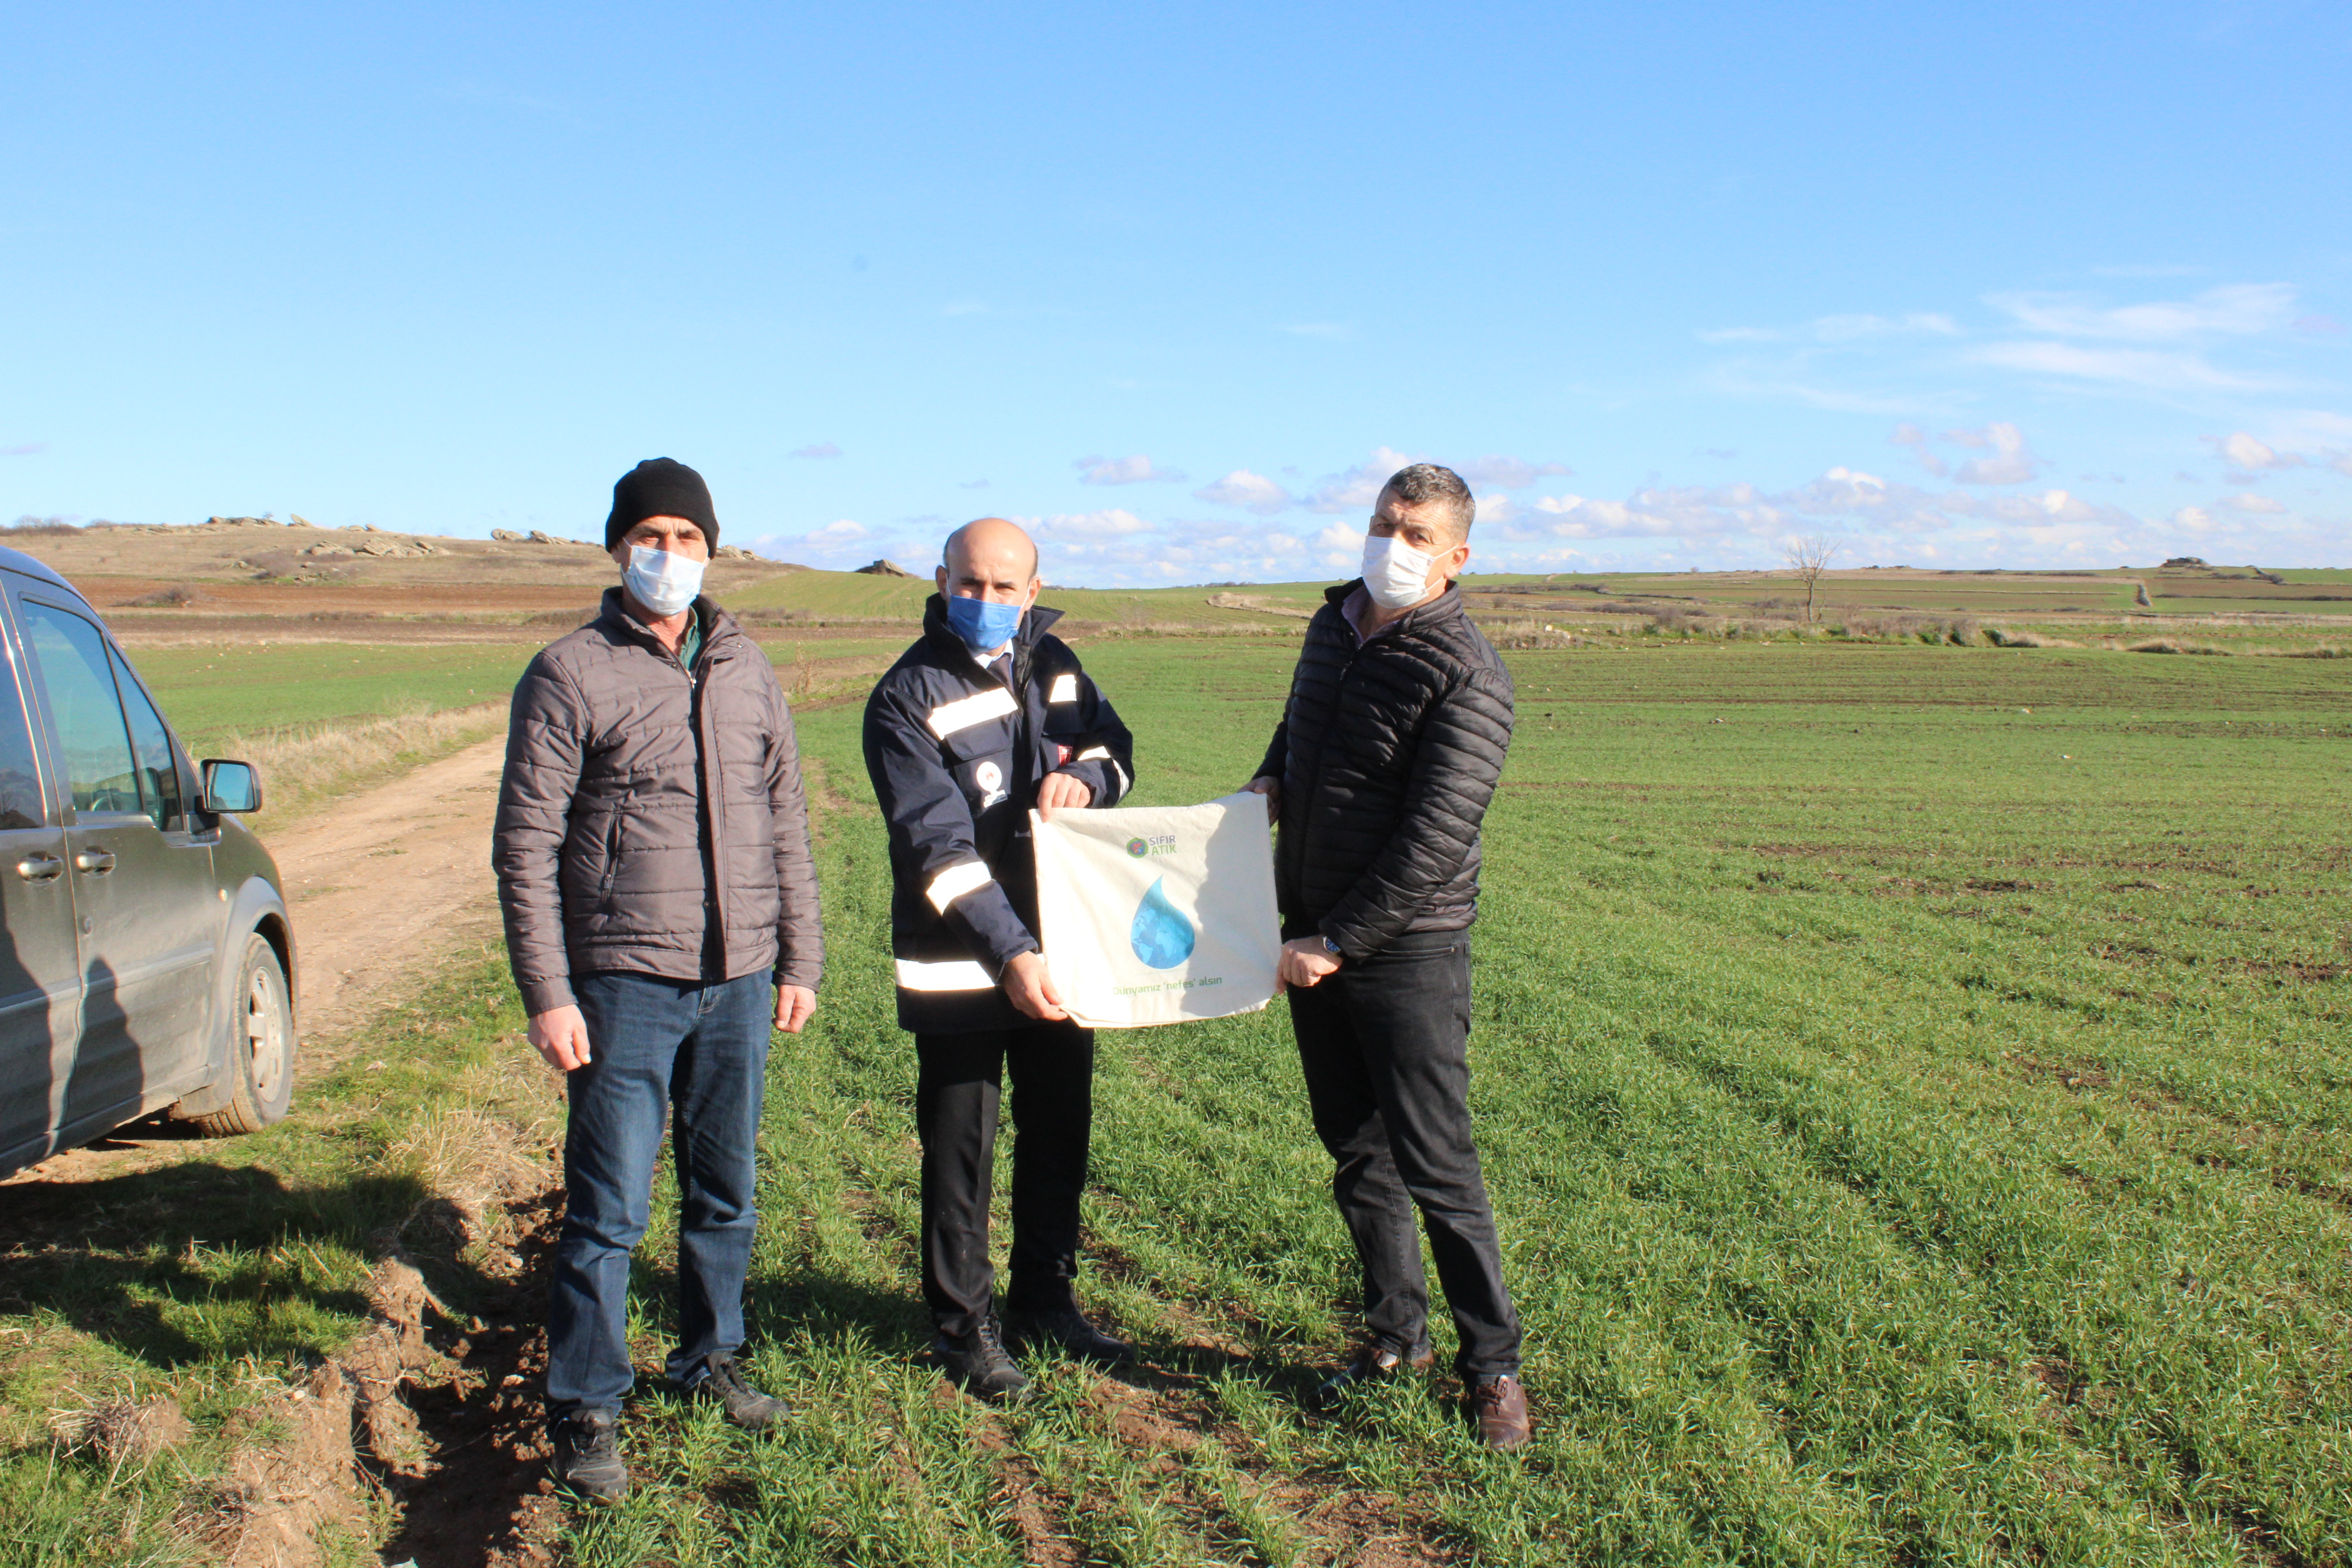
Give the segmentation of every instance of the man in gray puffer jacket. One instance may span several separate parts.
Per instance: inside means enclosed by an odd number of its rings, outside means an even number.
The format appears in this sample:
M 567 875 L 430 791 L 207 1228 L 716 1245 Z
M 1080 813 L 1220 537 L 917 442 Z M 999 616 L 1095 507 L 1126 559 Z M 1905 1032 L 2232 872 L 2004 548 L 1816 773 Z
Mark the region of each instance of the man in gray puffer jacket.
M 770 661 L 734 620 L 698 591 L 719 531 L 708 489 L 691 468 L 657 458 L 616 482 L 606 545 L 625 574 L 593 621 L 549 646 L 530 665 L 515 691 L 493 850 L 509 952 L 537 1049 L 567 1075 L 566 1202 L 549 1307 L 546 1398 L 558 1479 L 576 1493 L 609 1500 L 626 1494 L 616 1419 L 635 1380 L 625 1333 L 631 1252 L 648 1225 L 649 1187 L 666 1122 L 674 1121 L 679 1198 L 678 1340 L 667 1372 L 689 1396 L 718 1401 L 736 1424 L 761 1429 L 784 1415 L 782 1404 L 746 1384 L 734 1360 L 743 1338 L 741 1299 L 755 1226 L 753 1156 L 772 1026 L 797 1034 L 814 1009 L 823 952 L 818 900 L 792 717 Z

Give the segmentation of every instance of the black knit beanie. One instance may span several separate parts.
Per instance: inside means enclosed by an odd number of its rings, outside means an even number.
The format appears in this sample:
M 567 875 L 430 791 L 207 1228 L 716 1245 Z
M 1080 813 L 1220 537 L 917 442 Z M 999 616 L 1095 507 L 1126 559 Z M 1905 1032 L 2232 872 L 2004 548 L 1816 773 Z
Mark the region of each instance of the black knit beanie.
M 614 483 L 613 506 L 606 523 L 606 549 L 615 547 L 633 525 L 649 517 L 667 516 L 698 523 L 713 555 L 719 545 L 719 529 L 709 488 L 697 470 L 666 457 L 644 460 Z

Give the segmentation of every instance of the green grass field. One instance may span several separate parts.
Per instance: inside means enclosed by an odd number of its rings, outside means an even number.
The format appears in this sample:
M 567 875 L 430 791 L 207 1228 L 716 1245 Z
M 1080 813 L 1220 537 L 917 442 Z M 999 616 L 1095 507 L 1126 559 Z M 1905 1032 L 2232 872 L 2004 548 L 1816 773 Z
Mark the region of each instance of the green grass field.
M 581 1563 L 2352 1563 L 2352 688 L 2339 661 L 1635 639 L 1604 647 L 1515 655 L 1521 730 L 1490 826 L 1473 1058 L 1481 1138 L 1528 1341 L 1538 1444 L 1515 1458 L 1474 1445 L 1448 1380 L 1384 1391 L 1330 1418 L 1300 1401 L 1347 1334 L 1353 1264 L 1330 1206 L 1280 1003 L 1253 1018 L 1101 1037 L 1086 1296 L 1150 1349 L 1150 1364 L 1118 1377 L 1055 1365 L 1026 1408 L 982 1411 L 940 1387 L 916 1288 L 912 1048 L 892 1022 L 882 840 L 857 753 L 855 702 L 803 715 L 820 815 L 831 966 L 818 1023 L 774 1049 L 764 1145 L 763 1224 L 751 1295 L 754 1371 L 800 1412 L 782 1436 L 753 1442 L 648 1391 L 629 1417 L 639 1491 L 623 1509 L 573 1516 L 562 1545 Z M 292 1370 L 362 1323 L 365 1236 L 415 1194 L 415 1123 L 450 1065 L 484 1098 L 530 1061 L 498 966 L 467 963 L 382 1030 L 373 1056 L 317 1092 L 323 1120 L 219 1147 L 191 1177 L 141 1176 L 89 1195 L 110 1218 L 82 1244 L 1 1260 L 0 1399 L 26 1413 L 107 1382 L 184 1389 L 210 1442 L 231 1423 L 201 1392 Z M 1207 799 L 1247 777 L 1278 711 L 1288 654 L 1275 643 L 1177 638 L 1097 642 L 1086 657 L 1136 731 L 1143 803 Z M 58 1459 L 26 1415 L 3 1423 L 1 1563 L 168 1557 L 174 1476 L 122 1483 L 86 1456 Z M 658 1363 L 675 1237 L 666 1176 L 635 1313 L 642 1366 Z M 468 1276 L 454 1262 L 435 1282 L 463 1314 Z
M 1088 1296 L 1154 1351 L 1150 1368 L 1121 1379 L 1059 1366 L 1030 1409 L 985 1413 L 938 1392 L 915 1290 L 911 1050 L 890 1021 L 880 835 L 856 760 L 854 709 L 811 716 L 803 736 L 838 798 L 824 847 L 833 961 L 820 1026 L 776 1053 L 755 1302 L 760 1369 L 803 1414 L 784 1437 L 751 1444 L 652 1401 L 633 1431 L 649 1482 L 626 1508 L 576 1523 L 582 1562 L 1020 1563 L 1033 1535 L 1103 1563 L 1325 1562 L 1376 1536 L 1431 1560 L 1500 1563 L 2341 1563 L 2352 1560 L 2347 1000 L 2347 687 L 2330 664 L 2035 652 L 1675 646 L 1518 658 L 1523 730 L 1491 830 L 1474 1058 L 1482 1139 L 1529 1339 L 1539 1442 L 1521 1459 L 1476 1449 L 1443 1384 L 1387 1394 L 1335 1420 L 1305 1415 L 1299 1398 L 1346 1334 L 1351 1269 L 1307 1121 L 1283 1014 L 1102 1037 Z M 1241 783 L 1274 719 L 1286 668 L 1276 650 L 1173 642 L 1098 649 L 1092 665 L 1137 731 L 1144 801 L 1194 801 Z M 644 1302 L 649 1354 L 668 1311 L 656 1289 Z

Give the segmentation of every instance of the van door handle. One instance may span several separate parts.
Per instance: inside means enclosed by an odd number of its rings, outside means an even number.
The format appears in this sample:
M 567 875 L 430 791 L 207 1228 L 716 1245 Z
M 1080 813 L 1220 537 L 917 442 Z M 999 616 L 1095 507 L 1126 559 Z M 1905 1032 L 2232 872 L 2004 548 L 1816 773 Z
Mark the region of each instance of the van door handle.
M 44 883 L 54 881 L 61 876 L 65 865 L 59 858 L 44 854 L 27 856 L 16 864 L 16 869 L 18 876 L 28 882 Z
M 93 847 L 78 851 L 75 857 L 76 868 L 83 872 L 94 875 L 105 875 L 114 868 L 116 858 L 110 852 Z

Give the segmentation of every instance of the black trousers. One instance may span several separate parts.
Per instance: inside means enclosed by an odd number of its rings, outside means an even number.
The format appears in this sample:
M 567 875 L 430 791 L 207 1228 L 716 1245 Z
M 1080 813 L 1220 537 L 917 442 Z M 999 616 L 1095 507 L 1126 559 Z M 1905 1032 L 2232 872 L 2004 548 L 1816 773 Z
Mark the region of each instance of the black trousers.
M 1014 1029 L 916 1036 L 919 1062 L 917 1120 L 920 1142 L 923 1290 L 939 1332 L 955 1338 L 971 1333 L 994 1306 L 988 1233 L 1002 1079 L 1008 1068 L 1013 1083 L 1011 1111 L 1016 1132 L 1013 1161 L 1011 1279 L 1006 1306 L 1014 1310 L 1037 1311 L 1074 1305 L 1082 1193 L 1088 1165 L 1094 1033 L 1067 1023 L 1048 1023 Z
M 1350 960 L 1316 986 L 1287 991 L 1316 1131 L 1336 1163 L 1333 1194 L 1362 1262 L 1365 1326 L 1373 1343 L 1412 1357 L 1428 1351 L 1428 1289 L 1412 1215 L 1418 1209 L 1459 1338 L 1456 1369 L 1465 1379 L 1518 1371 L 1521 1327 L 1502 1278 L 1496 1233 L 1470 1124 L 1466 1048 L 1471 1010 L 1469 934 L 1452 932 L 1410 937 L 1366 961 Z

